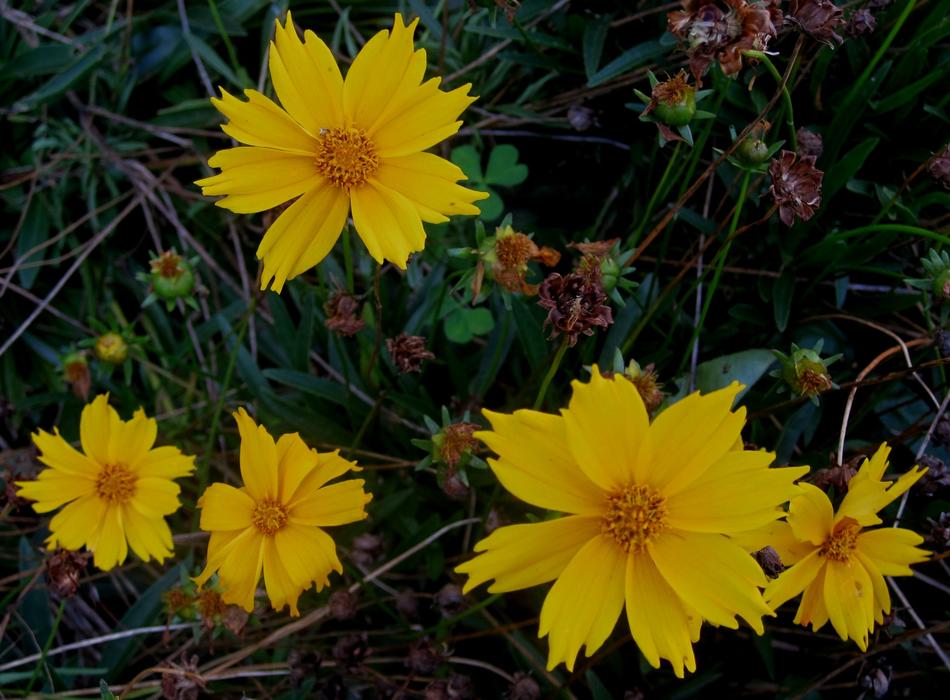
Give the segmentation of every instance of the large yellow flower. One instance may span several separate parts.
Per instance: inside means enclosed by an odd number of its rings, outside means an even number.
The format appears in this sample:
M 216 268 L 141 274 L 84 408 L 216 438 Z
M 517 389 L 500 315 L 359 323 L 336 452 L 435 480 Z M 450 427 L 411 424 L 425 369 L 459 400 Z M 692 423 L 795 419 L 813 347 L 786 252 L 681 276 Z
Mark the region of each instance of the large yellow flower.
M 439 77 L 422 82 L 426 67 L 425 50 L 414 50 L 413 35 L 418 19 L 406 26 L 398 13 L 391 31 L 381 30 L 359 51 L 344 80 L 329 48 L 309 29 L 301 42 L 288 11 L 285 27 L 276 22 L 276 34 L 269 51 L 270 76 L 283 109 L 256 90 L 246 90 L 247 103 L 222 90 L 222 98 L 211 101 L 230 121 L 221 129 L 246 146 L 219 151 L 208 162 L 223 172 L 198 181 L 205 195 L 228 195 L 215 204 L 238 213 L 260 212 L 299 197 L 269 228 L 256 253 L 264 263 L 261 288 L 280 291 L 285 282 L 317 264 L 331 251 L 351 210 L 355 228 L 373 258 L 380 263 L 385 259 L 404 269 L 410 253 L 424 249 L 425 234 L 422 222 L 441 223 L 451 214 L 479 214 L 472 202 L 489 196 L 455 184 L 466 177 L 457 165 L 424 151 L 457 132 L 461 122 L 455 119 L 475 98 L 468 95 L 470 83 L 447 93 L 439 90 Z
M 125 562 L 129 547 L 145 561 L 154 558 L 161 561 L 172 555 L 172 536 L 164 517 L 178 510 L 180 488 L 173 480 L 191 473 L 194 468 L 194 457 L 183 455 L 178 448 L 170 446 L 153 448 L 157 433 L 157 423 L 139 408 L 130 421 L 123 421 L 108 403 L 108 394 L 98 396 L 82 410 L 80 422 L 80 439 L 83 452 L 77 451 L 59 435 L 58 429 L 52 434 L 39 430 L 32 438 L 40 452 L 39 460 L 50 467 L 41 471 L 36 481 L 17 482 L 20 496 L 34 500 L 33 509 L 42 514 L 66 505 L 50 522 L 47 544 L 73 550 L 83 547 L 94 553 L 94 564 L 103 571 Z
M 908 565 L 926 560 L 928 553 L 916 547 L 924 541 L 918 534 L 904 528 L 882 528 L 866 531 L 862 528 L 882 523 L 877 512 L 909 489 L 926 471 L 916 467 L 892 483 L 882 481 L 890 449 L 884 443 L 870 460 L 866 460 L 849 484 L 849 488 L 836 513 L 826 494 L 812 484 L 802 484 L 803 494 L 790 502 L 787 522 L 776 523 L 771 541 L 785 564 L 794 564 L 768 585 L 764 593 L 767 603 L 776 608 L 804 591 L 794 622 L 811 626 L 816 631 L 829 621 L 842 640 L 853 639 L 863 652 L 867 647 L 869 634 L 890 610 L 891 602 L 884 576 L 913 575 Z
M 549 669 L 564 661 L 570 671 L 582 644 L 589 656 L 608 638 L 624 606 L 632 636 L 652 666 L 667 658 L 678 677 L 696 669 L 692 643 L 698 640 L 702 620 L 736 629 L 738 614 L 761 634 L 761 616 L 773 614 L 758 591 L 768 583 L 753 558 L 725 535 L 764 526 L 783 514 L 776 507 L 798 493 L 793 481 L 808 468 L 770 469 L 773 453 L 743 450 L 740 438 L 745 409 L 730 410 L 741 385 L 735 384 L 704 396 L 694 393 L 665 410 L 651 423 L 638 390 L 625 377 L 603 378 L 595 366 L 590 383 L 573 382 L 573 399 L 560 416 L 525 410 L 506 415 L 485 411 L 493 430 L 475 434 L 500 456 L 488 462 L 504 487 L 521 500 L 539 507 L 571 514 L 542 522 L 501 527 L 474 547 L 482 554 L 456 568 L 469 576 L 465 591 L 492 578 L 491 592 L 511 591 L 555 580 L 541 611 L 539 635 L 550 635 Z
M 206 568 L 195 580 L 201 586 L 217 571 L 224 591 L 223 599 L 252 612 L 257 585 L 263 571 L 266 590 L 275 611 L 289 604 L 292 616 L 299 615 L 297 601 L 301 593 L 315 583 L 318 591 L 327 585 L 330 571 L 342 572 L 334 542 L 321 528 L 354 522 L 366 518 L 365 505 L 372 497 L 363 491 L 364 481 L 353 479 L 325 485 L 330 480 L 359 467 L 335 453 L 320 453 L 308 447 L 296 433 L 282 435 L 276 442 L 264 427 L 256 425 L 243 409 L 234 414 L 241 435 L 240 466 L 244 487 L 239 489 L 223 483 L 212 483 L 199 500 L 201 529 L 211 532 Z

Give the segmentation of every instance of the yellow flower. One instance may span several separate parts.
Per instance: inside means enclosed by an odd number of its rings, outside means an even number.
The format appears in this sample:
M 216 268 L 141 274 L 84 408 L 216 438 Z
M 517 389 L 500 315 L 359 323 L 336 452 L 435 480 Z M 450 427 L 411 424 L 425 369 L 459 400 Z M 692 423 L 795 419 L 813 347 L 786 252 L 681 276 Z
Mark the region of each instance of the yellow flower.
M 924 541 L 917 533 L 901 528 L 863 529 L 883 522 L 876 513 L 909 489 L 927 470 L 916 467 L 892 483 L 881 480 L 887 467 L 890 448 L 883 443 L 873 457 L 865 461 L 850 482 L 848 491 L 836 512 L 826 494 L 812 484 L 801 484 L 804 493 L 790 502 L 787 523 L 776 523 L 775 546 L 785 564 L 794 564 L 768 585 L 764 594 L 767 602 L 774 608 L 804 592 L 794 621 L 817 631 L 829 621 L 842 640 L 853 639 L 863 652 L 867 647 L 869 634 L 890 610 L 891 602 L 884 576 L 913 575 L 908 565 L 926 560 L 928 553 L 916 547 Z
M 253 610 L 255 592 L 263 569 L 266 590 L 275 611 L 289 604 L 292 615 L 298 616 L 297 601 L 301 593 L 315 583 L 318 591 L 327 585 L 331 570 L 343 573 L 334 542 L 321 528 L 354 522 L 366 518 L 365 505 L 372 497 L 363 491 L 364 481 L 353 479 L 325 485 L 330 480 L 359 467 L 335 453 L 320 453 L 308 447 L 296 433 L 282 435 L 276 442 L 264 427 L 256 425 L 242 408 L 234 414 L 241 437 L 240 460 L 243 489 L 220 483 L 211 484 L 199 500 L 201 529 L 211 532 L 206 568 L 195 580 L 201 586 L 217 571 L 225 602 L 239 605 L 249 612 Z
M 624 606 L 632 636 L 651 665 L 658 667 L 662 658 L 670 661 L 677 676 L 696 669 L 692 643 L 698 640 L 702 620 L 736 629 L 738 614 L 762 634 L 761 616 L 773 614 L 758 591 L 768 583 L 754 559 L 725 535 L 764 526 L 783 514 L 776 507 L 798 493 L 793 481 L 808 468 L 769 469 L 775 455 L 762 451 L 745 451 L 739 441 L 746 410 L 729 410 L 741 388 L 738 383 L 704 396 L 694 393 L 665 410 L 651 423 L 637 388 L 625 377 L 603 378 L 595 366 L 590 383 L 574 382 L 571 403 L 559 416 L 521 409 L 510 415 L 485 412 L 494 429 L 475 434 L 500 456 L 488 462 L 506 490 L 534 506 L 570 514 L 543 522 L 502 527 L 474 546 L 480 555 L 456 568 L 469 576 L 465 591 L 492 578 L 491 593 L 515 590 L 556 580 L 542 605 L 539 636 L 550 635 L 549 670 L 563 660 L 571 671 L 582 644 L 589 656 L 608 638 Z
M 288 11 L 284 28 L 277 21 L 275 39 L 269 51 L 269 72 L 282 108 L 256 90 L 246 90 L 247 103 L 222 90 L 222 98 L 211 101 L 229 121 L 221 129 L 246 146 L 219 151 L 208 162 L 222 173 L 197 181 L 205 195 L 228 195 L 215 204 L 238 213 L 260 212 L 299 197 L 268 229 L 256 253 L 264 263 L 261 288 L 280 292 L 285 282 L 319 263 L 333 248 L 351 210 L 356 231 L 377 263 L 387 260 L 404 269 L 410 253 L 423 250 L 425 238 L 422 222 L 441 223 L 451 214 L 479 214 L 472 202 L 489 196 L 455 184 L 466 177 L 457 165 L 424 151 L 456 133 L 462 122 L 455 119 L 476 98 L 468 95 L 470 83 L 447 93 L 439 90 L 439 77 L 422 82 L 426 67 L 425 50 L 414 50 L 413 35 L 418 19 L 405 26 L 401 15 L 396 13 L 392 31 L 381 30 L 359 51 L 344 80 L 329 48 L 309 29 L 301 42 Z
M 194 471 L 194 457 L 183 455 L 178 448 L 170 446 L 153 448 L 157 433 L 157 423 L 139 408 L 130 421 L 123 421 L 108 403 L 108 393 L 98 396 L 82 410 L 80 424 L 81 453 L 60 437 L 58 429 L 52 434 L 39 430 L 32 438 L 40 453 L 39 460 L 49 467 L 41 471 L 36 481 L 17 482 L 20 496 L 38 501 L 32 506 L 37 513 L 49 512 L 66 505 L 49 523 L 51 534 L 46 541 L 49 546 L 76 550 L 84 546 L 94 554 L 94 563 L 100 570 L 108 570 L 125 562 L 129 547 L 146 562 L 153 556 L 159 562 L 172 555 L 172 536 L 164 517 L 178 510 L 180 488 L 173 480 Z

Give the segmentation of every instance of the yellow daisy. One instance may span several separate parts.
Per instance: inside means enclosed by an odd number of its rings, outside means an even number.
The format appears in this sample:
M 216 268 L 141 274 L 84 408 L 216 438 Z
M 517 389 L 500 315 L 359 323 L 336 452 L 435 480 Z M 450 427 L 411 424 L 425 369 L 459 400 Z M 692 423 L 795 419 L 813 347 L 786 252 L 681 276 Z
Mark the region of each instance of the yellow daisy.
M 41 471 L 36 481 L 17 482 L 20 496 L 37 501 L 32 507 L 40 514 L 65 506 L 49 523 L 51 534 L 46 541 L 49 546 L 76 550 L 84 546 L 94 553 L 94 565 L 103 571 L 125 562 L 129 547 L 146 562 L 153 557 L 159 562 L 172 555 L 172 536 L 164 517 L 178 510 L 180 487 L 173 480 L 194 471 L 194 457 L 183 455 L 178 448 L 170 446 L 153 448 L 157 433 L 157 423 L 139 408 L 130 421 L 123 421 L 108 403 L 108 394 L 102 394 L 83 408 L 80 421 L 81 453 L 60 436 L 58 429 L 51 434 L 41 430 L 33 434 L 33 441 L 40 452 L 39 458 L 48 468 Z
M 808 468 L 770 469 L 773 453 L 743 450 L 740 438 L 746 410 L 730 410 L 741 387 L 738 383 L 704 396 L 694 393 L 662 412 L 652 423 L 635 386 L 625 377 L 604 378 L 595 366 L 590 383 L 574 382 L 571 403 L 558 416 L 522 409 L 510 415 L 484 411 L 493 429 L 475 434 L 500 456 L 488 462 L 504 487 L 521 500 L 541 508 L 570 514 L 541 522 L 501 527 L 474 547 L 481 554 L 455 569 L 469 576 L 466 591 L 492 578 L 491 592 L 512 591 L 556 580 L 542 606 L 539 635 L 550 635 L 549 670 L 563 660 L 571 671 L 582 644 L 589 656 L 607 639 L 624 607 L 632 636 L 651 666 L 667 658 L 677 676 L 696 669 L 692 643 L 698 640 L 702 620 L 736 629 L 738 614 L 762 634 L 761 616 L 774 614 L 759 594 L 767 579 L 752 557 L 725 535 L 764 526 L 783 514 L 776 507 L 798 493 L 793 481 Z
M 447 215 L 480 213 L 472 203 L 489 195 L 456 185 L 466 175 L 453 163 L 424 151 L 457 132 L 462 122 L 455 119 L 477 98 L 469 96 L 470 83 L 449 92 L 439 91 L 440 77 L 423 82 L 426 65 L 425 50 L 414 50 L 413 35 L 418 19 L 406 26 L 398 13 L 391 31 L 381 30 L 359 51 L 344 80 L 328 46 L 309 29 L 301 42 L 288 11 L 285 27 L 276 22 L 275 41 L 270 44 L 269 71 L 282 108 L 256 90 L 245 90 L 246 103 L 225 92 L 212 103 L 229 121 L 221 129 L 245 146 L 218 151 L 208 162 L 222 173 L 197 181 L 205 195 L 227 195 L 215 204 L 238 213 L 260 212 L 297 198 L 270 226 L 256 253 L 264 263 L 261 288 L 280 292 L 285 282 L 317 264 L 332 250 L 351 210 L 355 228 L 373 258 L 405 268 L 409 254 L 423 249 L 426 236 L 421 222 L 438 223 L 448 221 Z
M 212 483 L 199 500 L 201 529 L 211 532 L 206 568 L 195 580 L 201 586 L 217 571 L 225 602 L 240 605 L 249 612 L 253 610 L 255 591 L 263 570 L 266 591 L 275 611 L 289 604 L 292 615 L 298 616 L 297 601 L 301 593 L 315 583 L 318 591 L 327 585 L 330 571 L 342 572 L 334 542 L 321 528 L 354 522 L 366 518 L 365 505 L 372 497 L 363 491 L 364 481 L 353 479 L 326 485 L 329 481 L 359 466 L 339 456 L 338 452 L 320 453 L 308 447 L 296 433 L 282 435 L 276 442 L 265 428 L 256 424 L 242 408 L 234 414 L 241 435 L 240 462 L 243 487 L 239 489 L 223 483 Z
M 863 529 L 883 522 L 876 513 L 908 490 L 927 470 L 916 467 L 892 483 L 881 481 L 888 464 L 889 447 L 883 443 L 873 457 L 865 461 L 849 484 L 849 488 L 836 513 L 827 495 L 812 484 L 801 484 L 802 494 L 790 502 L 787 523 L 777 523 L 773 534 L 774 546 L 785 564 L 794 564 L 768 585 L 764 593 L 766 601 L 774 608 L 804 592 L 794 621 L 817 631 L 829 621 L 842 640 L 852 639 L 863 651 L 867 649 L 869 634 L 890 610 L 891 602 L 884 576 L 913 575 L 908 565 L 924 561 L 930 554 L 916 546 L 924 541 L 916 532 L 901 528 Z

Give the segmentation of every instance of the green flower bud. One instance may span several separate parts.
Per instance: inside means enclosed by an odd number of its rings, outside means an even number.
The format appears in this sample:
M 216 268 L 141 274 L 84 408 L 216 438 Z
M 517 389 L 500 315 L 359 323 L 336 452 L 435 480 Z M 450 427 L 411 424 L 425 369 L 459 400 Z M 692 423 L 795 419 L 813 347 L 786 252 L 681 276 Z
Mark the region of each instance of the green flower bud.
M 121 364 L 127 359 L 129 350 L 128 345 L 123 337 L 117 333 L 113 332 L 109 332 L 102 335 L 96 340 L 95 347 L 95 354 L 98 359 L 109 364 L 117 365 Z

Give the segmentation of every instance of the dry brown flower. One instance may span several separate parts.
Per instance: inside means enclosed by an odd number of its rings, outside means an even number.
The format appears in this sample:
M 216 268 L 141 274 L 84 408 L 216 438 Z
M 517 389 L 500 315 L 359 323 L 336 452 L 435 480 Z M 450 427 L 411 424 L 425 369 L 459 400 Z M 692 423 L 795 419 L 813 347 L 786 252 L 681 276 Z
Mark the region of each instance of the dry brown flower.
M 92 556 L 92 552 L 78 552 L 62 549 L 58 549 L 47 557 L 45 561 L 46 580 L 49 590 L 59 598 L 68 598 L 76 594 L 79 587 L 79 580 L 89 560 Z
M 197 700 L 200 691 L 206 688 L 205 682 L 200 675 L 198 667 L 198 656 L 194 655 L 187 659 L 183 650 L 180 663 L 168 662 L 167 666 L 170 670 L 162 671 L 161 685 L 162 695 L 165 700 Z
M 946 189 L 950 189 L 950 144 L 947 144 L 942 151 L 931 158 L 927 167 L 929 172 L 934 178 L 939 183 Z
M 823 153 L 823 140 L 820 134 L 801 127 L 797 130 L 796 135 L 798 146 L 797 152 L 801 156 L 813 156 L 817 159 Z
M 449 583 L 442 587 L 434 596 L 434 602 L 439 609 L 443 618 L 448 618 L 453 617 L 461 612 L 467 607 L 461 587 L 453 583 Z
M 328 605 L 331 615 L 338 620 L 346 620 L 355 617 L 357 610 L 358 600 L 358 596 L 346 589 L 342 589 L 332 593 L 328 601 Z
M 542 283 L 539 290 L 539 305 L 549 312 L 544 324 L 553 326 L 550 338 L 554 338 L 563 333 L 571 346 L 575 345 L 580 335 L 593 335 L 596 327 L 606 328 L 613 323 L 612 311 L 605 303 L 607 299 L 599 280 L 589 275 L 574 273 L 563 276 L 558 273 L 551 273 Z
M 877 20 L 868 8 L 862 8 L 852 13 L 848 20 L 845 30 L 846 34 L 850 37 L 856 37 L 872 33 L 876 27 Z
M 342 337 L 350 337 L 361 331 L 366 324 L 359 316 L 359 302 L 355 297 L 344 290 L 338 290 L 332 294 L 324 305 L 326 316 L 324 323 L 329 330 Z
M 441 444 L 439 448 L 439 456 L 441 461 L 450 467 L 455 467 L 466 453 L 470 453 L 478 445 L 478 441 L 472 434 L 482 426 L 468 422 L 459 422 L 446 426 L 442 432 Z
M 824 172 L 815 168 L 816 156 L 803 156 L 799 158 L 792 151 L 782 150 L 779 157 L 772 159 L 769 170 L 772 181 L 770 190 L 776 203 L 779 207 L 779 214 L 782 222 L 789 226 L 793 224 L 796 217 L 804 221 L 810 219 L 821 202 L 822 181 Z
M 426 339 L 421 336 L 414 336 L 402 333 L 397 336 L 386 340 L 387 348 L 397 369 L 404 374 L 412 372 L 421 372 L 422 361 L 434 359 L 436 355 L 426 349 Z
M 796 23 L 807 33 L 818 40 L 829 44 L 833 41 L 839 44 L 843 43 L 843 38 L 837 33 L 837 29 L 843 29 L 844 21 L 841 8 L 829 0 L 791 0 L 790 7 L 790 19 Z
M 65 379 L 69 384 L 74 395 L 84 401 L 87 401 L 91 387 L 91 375 L 89 367 L 84 354 L 78 353 L 68 357 L 64 362 L 64 375 Z
M 508 700 L 538 700 L 541 696 L 541 690 L 539 684 L 529 675 L 520 671 L 513 674 L 511 684 L 508 690 L 507 696 Z

